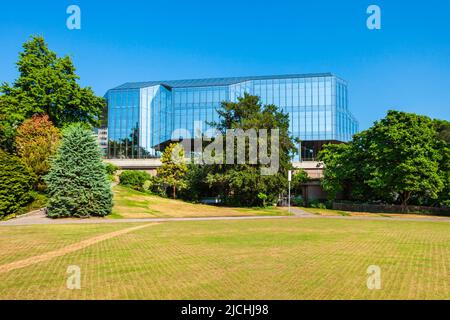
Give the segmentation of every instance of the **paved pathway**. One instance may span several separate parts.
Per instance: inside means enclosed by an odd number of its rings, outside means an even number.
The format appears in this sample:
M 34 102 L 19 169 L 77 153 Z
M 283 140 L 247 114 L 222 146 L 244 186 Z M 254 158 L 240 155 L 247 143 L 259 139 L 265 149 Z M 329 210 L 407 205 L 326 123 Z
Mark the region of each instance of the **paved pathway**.
M 53 225 L 70 224 L 91 224 L 114 223 L 138 223 L 161 222 L 184 221 L 204 221 L 227 220 L 255 220 L 278 219 L 311 219 L 333 219 L 356 220 L 375 220 L 398 221 L 421 221 L 444 222 L 450 222 L 450 218 L 442 217 L 416 218 L 379 217 L 367 217 L 326 216 L 315 215 L 298 208 L 290 208 L 294 216 L 253 216 L 231 217 L 215 217 L 181 218 L 152 218 L 130 219 L 115 219 L 101 218 L 79 219 L 74 219 L 70 218 L 66 219 L 48 219 L 43 212 L 39 211 L 27 214 L 11 220 L 0 222 L 0 226 L 46 225 L 55 224 Z
M 315 217 L 316 215 L 310 213 L 305 211 L 302 209 L 294 207 L 291 207 L 291 212 L 297 217 Z

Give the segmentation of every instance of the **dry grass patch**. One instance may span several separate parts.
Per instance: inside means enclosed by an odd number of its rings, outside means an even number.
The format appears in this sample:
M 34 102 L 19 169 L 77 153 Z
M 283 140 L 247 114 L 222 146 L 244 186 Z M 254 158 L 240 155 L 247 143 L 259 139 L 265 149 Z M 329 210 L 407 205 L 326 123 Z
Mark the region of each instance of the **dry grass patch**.
M 301 209 L 307 212 L 318 215 L 325 216 L 341 216 L 364 217 L 377 217 L 408 218 L 423 219 L 427 219 L 431 218 L 439 220 L 440 219 L 448 219 L 448 216 L 438 216 L 429 214 L 427 215 L 421 214 L 407 213 L 401 214 L 403 213 L 380 213 L 358 212 L 354 212 L 337 210 L 329 209 L 302 207 Z
M 112 218 L 155 218 L 188 217 L 202 217 L 243 216 L 270 215 L 288 215 L 288 213 L 278 208 L 236 208 L 197 204 L 189 203 L 184 201 L 165 198 L 140 192 L 121 186 L 115 186 L 113 190 L 114 192 L 114 204 Z

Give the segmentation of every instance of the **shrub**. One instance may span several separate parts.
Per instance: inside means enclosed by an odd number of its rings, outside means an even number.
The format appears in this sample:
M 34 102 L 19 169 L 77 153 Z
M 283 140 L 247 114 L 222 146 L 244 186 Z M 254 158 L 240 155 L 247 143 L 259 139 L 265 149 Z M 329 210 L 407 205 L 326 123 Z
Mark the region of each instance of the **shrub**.
M 265 193 L 260 192 L 257 196 L 260 201 L 261 199 L 263 207 L 266 207 L 266 201 L 268 197 Z
M 149 180 L 146 180 L 142 186 L 143 191 L 147 191 L 146 192 L 150 191 L 153 185 L 153 181 Z
M 106 163 L 106 170 L 108 177 L 110 181 L 114 181 L 115 179 L 116 172 L 120 169 L 119 167 L 115 165 L 110 163 Z
M 104 216 L 111 213 L 112 203 L 112 193 L 110 183 L 108 180 L 105 165 L 102 160 L 101 151 L 91 131 L 80 124 L 75 124 L 68 127 L 63 133 L 63 138 L 55 156 L 52 160 L 52 165 L 49 174 L 44 178 L 48 185 L 49 198 L 47 212 L 48 216 L 53 218 L 74 216 L 75 217 Z
M 36 181 L 36 177 L 32 171 L 26 166 L 23 163 L 18 157 L 10 155 L 0 150 L 0 219 L 1 219 L 10 214 L 16 213 L 20 208 L 26 205 L 33 200 L 32 192 L 34 184 Z
M 165 179 L 157 176 L 153 176 L 151 182 L 152 184 L 150 188 L 151 192 L 158 195 L 162 197 L 167 197 L 168 195 L 167 190 L 168 192 L 168 187 L 167 183 L 163 180 Z
M 128 186 L 134 189 L 139 190 L 143 190 L 144 183 L 147 181 L 152 181 L 152 178 L 153 179 L 151 175 L 144 171 L 130 170 L 124 170 L 120 175 L 120 184 L 126 186 Z
M 49 119 L 47 115 L 36 115 L 29 119 L 24 121 L 17 130 L 16 140 L 15 141 L 18 154 L 22 160 L 38 177 L 37 184 L 37 190 L 45 190 L 45 185 L 43 181 L 43 176 L 48 173 L 50 166 L 49 158 L 55 153 L 60 137 L 59 129 L 57 129 Z
M 115 165 L 110 163 L 106 163 L 106 171 L 108 175 L 110 175 L 114 176 L 119 169 L 120 169 L 119 167 Z
M 327 209 L 327 205 L 323 202 L 322 202 L 319 200 L 313 200 L 309 202 L 309 207 L 314 208 L 323 209 Z

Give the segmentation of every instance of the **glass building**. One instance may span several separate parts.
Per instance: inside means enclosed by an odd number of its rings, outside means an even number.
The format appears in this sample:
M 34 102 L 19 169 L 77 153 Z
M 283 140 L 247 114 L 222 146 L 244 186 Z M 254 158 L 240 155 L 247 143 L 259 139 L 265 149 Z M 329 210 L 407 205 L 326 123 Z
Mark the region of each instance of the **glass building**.
M 345 81 L 332 74 L 303 74 L 275 76 L 238 77 L 188 80 L 158 81 L 127 83 L 107 91 L 106 97 L 108 104 L 108 144 L 107 157 L 112 158 L 143 158 L 156 157 L 171 138 L 173 130 L 186 129 L 190 134 L 189 138 L 194 136 L 194 122 L 201 120 L 203 132 L 208 129 L 207 122 L 219 121 L 217 111 L 223 101 L 235 101 L 246 93 L 259 96 L 263 104 L 274 104 L 290 115 L 290 134 L 301 139 L 301 159 L 313 159 L 324 143 L 336 143 L 349 141 L 358 130 L 358 123 L 349 110 L 347 85 Z

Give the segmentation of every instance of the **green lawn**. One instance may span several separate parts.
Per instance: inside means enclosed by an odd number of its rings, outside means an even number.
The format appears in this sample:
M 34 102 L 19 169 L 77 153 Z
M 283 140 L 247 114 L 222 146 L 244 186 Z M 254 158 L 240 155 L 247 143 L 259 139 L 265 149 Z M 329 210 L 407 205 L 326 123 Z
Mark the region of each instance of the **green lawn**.
M 267 208 L 241 208 L 221 207 L 208 205 L 189 203 L 184 201 L 171 199 L 145 193 L 121 186 L 116 186 L 113 188 L 114 196 L 114 205 L 112 214 L 109 218 L 165 218 L 188 217 L 211 217 L 234 216 L 281 215 L 289 215 L 287 211 L 280 208 L 273 207 Z
M 87 248 L 16 270 L 0 273 L 0 299 L 450 299 L 450 224 L 441 222 L 376 221 L 323 219 L 172 222 L 153 225 L 94 244 Z M 137 224 L 104 224 L 100 225 L 60 225 L 9 227 L 0 227 L 0 265 L 58 249 L 95 236 L 127 228 Z M 369 290 L 366 286 L 366 270 L 371 264 L 381 267 L 382 290 Z M 69 265 L 78 265 L 81 269 L 81 290 L 68 290 L 65 285 L 68 276 L 66 270 Z
M 341 216 L 364 217 L 373 217 L 396 218 L 409 218 L 422 219 L 420 218 L 447 219 L 448 216 L 428 214 L 412 213 L 379 213 L 359 212 L 355 212 L 336 210 L 331 209 L 315 208 L 311 208 L 301 207 L 301 209 L 305 211 L 316 215 L 325 216 Z

